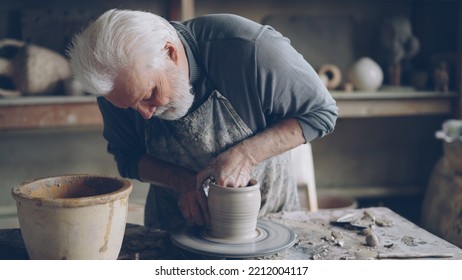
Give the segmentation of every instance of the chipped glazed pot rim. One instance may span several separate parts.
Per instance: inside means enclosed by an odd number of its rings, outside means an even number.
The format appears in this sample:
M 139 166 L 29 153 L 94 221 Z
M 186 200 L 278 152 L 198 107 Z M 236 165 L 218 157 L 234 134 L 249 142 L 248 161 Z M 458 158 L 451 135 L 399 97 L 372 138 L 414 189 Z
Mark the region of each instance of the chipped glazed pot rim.
M 128 180 L 120 177 L 112 176 L 89 174 L 69 174 L 65 175 L 44 177 L 28 180 L 12 188 L 11 193 L 12 197 L 19 203 L 38 206 L 65 208 L 73 208 L 104 204 L 118 200 L 128 196 L 131 192 L 133 188 L 132 183 Z

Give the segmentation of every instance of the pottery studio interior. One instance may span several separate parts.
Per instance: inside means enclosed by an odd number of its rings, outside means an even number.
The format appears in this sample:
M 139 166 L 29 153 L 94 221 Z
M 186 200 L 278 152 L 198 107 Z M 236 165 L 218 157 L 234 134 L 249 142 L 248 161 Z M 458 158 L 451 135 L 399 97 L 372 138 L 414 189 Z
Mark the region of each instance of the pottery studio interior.
M 258 227 L 264 233 L 257 251 L 234 251 L 227 246 L 209 247 L 207 234 L 200 235 L 204 244 L 200 245 L 162 235 L 164 255 L 144 251 L 134 253 L 125 240 L 119 258 L 187 258 L 189 253 L 205 257 L 338 259 L 427 257 L 462 259 L 462 83 L 462 4 L 457 0 L 232 0 L 102 0 L 98 1 L 44 0 L 1 0 L 0 5 L 0 245 L 19 244 L 18 252 L 24 249 L 20 233 L 27 218 L 19 218 L 19 200 L 12 195 L 12 189 L 31 180 L 75 174 L 87 174 L 124 177 L 133 185 L 128 200 L 125 239 L 129 229 L 150 231 L 146 223 L 145 206 L 151 186 L 128 171 L 121 173 L 107 140 L 109 121 L 104 120 L 95 94 L 81 86 L 71 69 L 69 49 L 74 36 L 110 9 L 141 11 L 155 14 L 171 22 L 181 23 L 211 14 L 228 14 L 237 15 L 281 34 L 312 68 L 308 79 L 322 85 L 320 102 L 334 101 L 338 110 L 330 118 L 330 127 L 318 116 L 307 118 L 306 128 L 296 130 L 303 133 L 319 131 L 308 141 L 289 144 L 272 156 L 288 151 L 292 158 L 283 165 L 294 174 L 292 179 L 299 205 L 282 206 L 268 214 L 277 225 L 260 222 L 268 217 L 259 217 Z M 358 233 L 362 229 L 376 230 L 380 242 L 371 245 Z M 263 240 L 273 234 L 286 236 L 277 229 L 280 224 L 289 228 L 286 240 Z M 343 240 L 327 233 L 336 230 L 345 231 Z M 137 113 L 136 105 L 116 106 Z M 309 96 L 316 94 L 315 86 L 307 89 Z M 264 130 L 250 126 L 251 134 Z M 17 257 L 33 258 L 31 252 Z M 366 227 L 357 221 L 369 220 Z M 211 52 L 226 56 L 226 51 Z M 289 96 L 287 107 L 294 105 Z M 13 232 L 17 234 L 15 242 L 11 240 Z M 304 243 L 299 240 L 317 237 Z M 188 48 L 184 54 L 191 60 Z M 142 246 L 160 246 L 150 243 Z

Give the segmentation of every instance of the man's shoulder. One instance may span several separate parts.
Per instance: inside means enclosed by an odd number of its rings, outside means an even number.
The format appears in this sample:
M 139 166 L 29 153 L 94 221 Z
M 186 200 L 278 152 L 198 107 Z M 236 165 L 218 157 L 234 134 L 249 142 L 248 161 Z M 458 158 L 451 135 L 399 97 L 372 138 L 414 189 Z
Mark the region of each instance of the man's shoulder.
M 223 14 L 209 14 L 197 17 L 185 23 L 188 25 L 196 35 L 200 35 L 203 39 L 218 39 L 221 37 L 251 37 L 261 31 L 262 25 L 256 22 L 241 16 L 233 14 L 221 13 Z
M 197 17 L 189 21 L 204 24 L 213 24 L 226 26 L 236 24 L 246 25 L 247 24 L 259 24 L 249 19 L 239 15 L 227 13 L 217 13 L 215 14 L 208 14 L 200 16 Z

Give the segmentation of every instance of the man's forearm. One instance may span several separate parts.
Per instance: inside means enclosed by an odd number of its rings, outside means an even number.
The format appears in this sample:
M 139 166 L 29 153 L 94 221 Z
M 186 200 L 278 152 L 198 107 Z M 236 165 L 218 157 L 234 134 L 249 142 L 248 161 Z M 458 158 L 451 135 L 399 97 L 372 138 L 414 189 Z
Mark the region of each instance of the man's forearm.
M 254 136 L 247 139 L 238 144 L 233 148 L 238 149 L 252 157 L 253 161 L 257 164 L 273 156 L 278 155 L 302 144 L 305 143 L 303 132 L 300 125 L 296 119 L 287 119 L 279 122 Z
M 261 132 L 239 143 L 226 152 L 227 154 L 242 155 L 251 161 L 253 166 L 273 156 L 283 153 L 304 143 L 305 141 L 301 127 L 296 119 L 283 120 Z M 196 173 L 190 170 L 144 155 L 141 157 L 139 165 L 139 177 L 141 181 L 152 183 L 173 189 L 180 193 L 196 188 Z M 211 175 L 206 172 L 206 176 Z M 232 168 L 229 170 L 236 170 Z
M 182 193 L 188 190 L 195 188 L 196 173 L 188 169 L 177 166 L 170 163 L 153 158 L 147 155 L 143 155 L 140 160 L 138 169 L 140 181 L 151 183 L 172 189 L 178 192 L 178 193 Z

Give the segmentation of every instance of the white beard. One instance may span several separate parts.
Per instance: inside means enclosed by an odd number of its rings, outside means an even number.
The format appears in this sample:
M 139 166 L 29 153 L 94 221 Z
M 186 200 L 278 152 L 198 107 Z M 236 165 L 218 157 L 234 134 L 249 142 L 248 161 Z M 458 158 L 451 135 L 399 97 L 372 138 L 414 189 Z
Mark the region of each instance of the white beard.
M 190 85 L 186 75 L 177 66 L 173 65 L 168 65 L 166 71 L 167 78 L 171 86 L 173 94 L 170 101 L 167 105 L 158 107 L 156 109 L 154 116 L 162 119 L 169 120 L 176 120 L 181 118 L 185 116 L 192 105 L 194 100 L 194 96 L 191 92 L 191 85 Z

